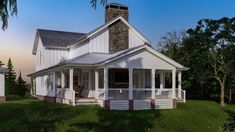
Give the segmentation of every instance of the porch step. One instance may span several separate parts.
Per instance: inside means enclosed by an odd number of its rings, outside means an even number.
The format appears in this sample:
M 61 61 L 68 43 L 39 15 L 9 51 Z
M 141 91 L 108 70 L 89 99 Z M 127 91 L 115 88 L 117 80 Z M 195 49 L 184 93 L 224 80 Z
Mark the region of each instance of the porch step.
M 92 100 L 90 99 L 84 99 L 80 100 L 76 100 L 76 105 L 93 105 L 98 104 L 98 101 L 97 101 L 93 99 Z

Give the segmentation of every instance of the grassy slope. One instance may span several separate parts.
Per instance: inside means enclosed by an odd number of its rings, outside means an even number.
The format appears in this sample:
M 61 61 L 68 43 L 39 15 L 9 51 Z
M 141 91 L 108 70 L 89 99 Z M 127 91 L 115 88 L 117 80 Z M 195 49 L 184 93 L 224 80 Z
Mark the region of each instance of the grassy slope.
M 178 131 L 182 132 L 187 131 L 196 131 L 194 132 L 203 131 L 214 132 L 218 131 L 220 126 L 221 126 L 227 121 L 229 113 L 235 113 L 235 106 L 233 105 L 222 108 L 214 102 L 206 101 L 189 101 L 185 104 L 179 104 L 177 109 L 167 110 L 159 110 L 137 111 L 106 111 L 98 106 L 79 106 L 75 107 L 59 104 L 51 104 L 31 99 L 21 99 L 23 100 L 10 101 L 0 104 L 0 131 L 70 131 L 136 131 L 172 131 L 170 132 Z

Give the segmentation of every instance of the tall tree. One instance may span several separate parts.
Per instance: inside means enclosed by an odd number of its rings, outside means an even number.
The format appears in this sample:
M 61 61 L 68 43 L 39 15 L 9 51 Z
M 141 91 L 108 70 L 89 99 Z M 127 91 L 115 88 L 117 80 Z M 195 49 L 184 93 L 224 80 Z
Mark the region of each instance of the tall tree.
M 8 73 L 7 71 L 5 78 L 6 76 L 6 94 L 10 95 L 14 94 L 13 95 L 17 93 L 16 86 L 16 73 L 15 73 L 13 65 L 11 59 L 9 58 L 7 65 L 8 71 Z
M 17 15 L 17 0 L 0 0 L 0 19 L 1 17 L 0 21 L 2 21 L 2 29 L 5 30 L 7 28 L 8 24 L 9 13 L 11 16 L 16 15 Z
M 17 80 L 17 94 L 20 96 L 25 96 L 28 91 L 26 83 L 22 78 L 21 72 L 20 70 L 19 76 Z
M 231 18 L 231 19 L 225 17 L 218 20 L 213 20 L 207 19 L 201 20 L 199 21 L 196 29 L 192 29 L 191 31 L 199 38 L 197 39 L 205 38 L 204 42 L 205 41 L 209 47 L 209 52 L 208 56 L 209 56 L 211 63 L 212 68 L 213 66 L 213 76 L 218 82 L 220 86 L 220 103 L 223 107 L 225 105 L 224 103 L 224 99 L 225 85 L 226 79 L 230 73 L 232 68 L 231 66 L 232 64 L 233 58 L 234 57 L 230 55 L 235 51 L 231 51 L 232 46 L 235 44 L 235 35 L 234 37 L 235 29 L 235 18 Z

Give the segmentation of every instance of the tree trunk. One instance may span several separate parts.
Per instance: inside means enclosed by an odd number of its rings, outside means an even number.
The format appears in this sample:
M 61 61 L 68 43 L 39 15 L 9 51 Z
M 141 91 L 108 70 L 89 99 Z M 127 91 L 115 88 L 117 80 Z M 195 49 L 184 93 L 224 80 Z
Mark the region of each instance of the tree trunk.
M 225 106 L 224 99 L 224 83 L 220 83 L 221 91 L 221 95 L 220 104 L 221 106 Z

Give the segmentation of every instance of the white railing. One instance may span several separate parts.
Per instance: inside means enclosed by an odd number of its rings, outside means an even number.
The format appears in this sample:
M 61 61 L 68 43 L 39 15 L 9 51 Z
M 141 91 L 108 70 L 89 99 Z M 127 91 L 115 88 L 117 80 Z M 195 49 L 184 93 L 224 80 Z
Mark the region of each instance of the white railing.
M 180 92 L 177 88 L 176 91 L 176 96 L 178 99 L 179 100 L 185 102 L 186 102 L 186 90 L 182 90 L 181 88 Z
M 67 101 L 68 103 L 73 105 L 74 107 L 75 105 L 75 91 L 68 88 L 57 88 L 56 97 L 57 99 L 61 99 L 61 103 L 65 102 L 63 101 L 64 99 L 66 103 Z
M 128 88 L 109 88 L 108 91 L 108 99 L 113 100 L 128 100 L 129 98 L 129 92 Z
M 96 92 L 96 99 L 99 100 L 103 100 L 104 98 L 104 89 L 98 89 Z
M 133 91 L 133 99 L 136 100 L 140 100 L 151 99 L 151 93 L 152 93 L 151 89 L 143 88 L 134 88 Z
M 172 89 L 156 89 L 156 94 L 155 92 L 156 99 L 172 99 Z

